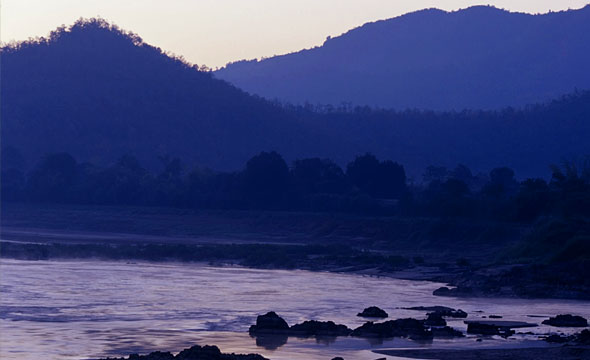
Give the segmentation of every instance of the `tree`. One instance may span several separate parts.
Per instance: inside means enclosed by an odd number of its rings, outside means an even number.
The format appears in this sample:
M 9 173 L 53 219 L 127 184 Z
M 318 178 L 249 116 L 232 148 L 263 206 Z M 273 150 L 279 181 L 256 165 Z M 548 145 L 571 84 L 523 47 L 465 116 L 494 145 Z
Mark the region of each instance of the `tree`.
M 250 200 L 251 204 L 256 207 L 277 207 L 284 201 L 288 186 L 289 176 L 288 166 L 282 157 L 274 151 L 270 152 L 262 152 L 249 160 L 243 173 L 243 183 L 246 197 Z
M 346 187 L 344 173 L 340 167 L 332 161 L 327 159 L 313 158 L 296 160 L 291 171 L 291 174 L 295 188 L 300 192 L 307 194 L 314 193 L 341 193 L 345 191 Z

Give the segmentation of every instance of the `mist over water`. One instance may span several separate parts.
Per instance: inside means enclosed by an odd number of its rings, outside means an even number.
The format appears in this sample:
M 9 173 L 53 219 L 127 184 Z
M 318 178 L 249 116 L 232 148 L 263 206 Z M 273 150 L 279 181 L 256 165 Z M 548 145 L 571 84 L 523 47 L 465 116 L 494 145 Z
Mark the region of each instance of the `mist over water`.
M 451 346 L 468 347 L 476 344 L 474 337 L 457 340 L 438 340 L 428 343 L 419 343 L 403 339 L 387 340 L 381 343 L 352 338 L 324 340 L 291 338 L 284 344 L 259 344 L 246 333 L 257 315 L 273 310 L 293 324 L 310 319 L 335 321 L 354 328 L 366 321 L 355 315 L 366 306 L 377 305 L 389 312 L 391 318 L 411 317 L 425 318 L 424 312 L 400 309 L 415 306 L 443 305 L 462 309 L 468 312 L 471 319 L 492 314 L 504 315 L 504 319 L 539 323 L 543 320 L 529 315 L 547 316 L 565 312 L 590 317 L 590 303 L 581 301 L 504 299 L 458 299 L 432 296 L 432 291 L 442 285 L 438 283 L 320 272 L 246 269 L 238 267 L 214 267 L 196 264 L 107 262 L 103 261 L 20 261 L 3 259 L 0 265 L 2 276 L 0 280 L 0 359 L 77 359 L 125 355 L 159 350 L 176 352 L 195 344 L 216 344 L 225 352 L 256 352 L 272 359 L 329 358 L 336 356 L 371 360 L 375 355 L 367 350 L 379 348 L 429 346 L 447 347 Z M 488 346 L 519 346 L 535 336 L 518 335 L 511 339 L 491 338 L 484 340 Z M 449 319 L 449 325 L 464 330 L 463 319 Z M 531 330 L 539 334 L 553 332 L 555 328 L 541 326 Z

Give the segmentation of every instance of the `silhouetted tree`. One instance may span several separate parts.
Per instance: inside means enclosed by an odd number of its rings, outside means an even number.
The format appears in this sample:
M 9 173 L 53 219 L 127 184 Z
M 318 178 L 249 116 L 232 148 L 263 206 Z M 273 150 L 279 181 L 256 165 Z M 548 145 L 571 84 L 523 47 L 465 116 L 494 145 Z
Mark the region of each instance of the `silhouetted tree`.
M 346 189 L 346 182 L 344 174 L 341 168 L 336 164 L 330 160 L 317 158 L 310 158 L 308 159 L 296 160 L 291 171 L 291 175 L 293 179 L 293 183 L 297 191 L 307 194 L 316 193 L 343 193 Z
M 286 163 L 282 157 L 274 151 L 270 152 L 262 152 L 249 160 L 243 173 L 243 182 L 246 197 L 250 200 L 251 204 L 256 207 L 267 207 L 265 206 L 275 207 L 280 206 L 285 199 L 289 178 L 289 171 Z

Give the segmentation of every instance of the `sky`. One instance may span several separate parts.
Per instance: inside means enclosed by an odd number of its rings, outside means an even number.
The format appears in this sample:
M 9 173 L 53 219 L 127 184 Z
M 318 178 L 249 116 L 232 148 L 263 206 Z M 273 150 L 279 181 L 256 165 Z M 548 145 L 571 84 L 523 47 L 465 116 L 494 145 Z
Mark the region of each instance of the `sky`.
M 146 42 L 183 57 L 192 63 L 213 68 L 220 67 L 231 61 L 268 57 L 321 45 L 327 36 L 336 36 L 367 22 L 395 17 L 412 11 L 434 7 L 446 10 L 455 10 L 475 5 L 488 4 L 513 11 L 536 13 L 582 8 L 589 0 L 488 0 L 482 3 L 470 0 L 231 0 L 0 0 L 0 40 L 5 43 L 45 35 L 62 24 L 71 25 L 78 18 L 102 17 L 124 29 L 140 35 Z

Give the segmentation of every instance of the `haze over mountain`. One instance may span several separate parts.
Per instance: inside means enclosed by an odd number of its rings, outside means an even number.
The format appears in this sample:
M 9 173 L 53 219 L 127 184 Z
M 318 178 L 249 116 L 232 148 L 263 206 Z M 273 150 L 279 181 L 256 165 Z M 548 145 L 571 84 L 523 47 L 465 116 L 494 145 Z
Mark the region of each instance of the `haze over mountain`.
M 590 5 L 581 9 L 540 15 L 513 13 L 487 6 L 477 6 L 453 12 L 432 9 L 415 12 L 391 19 L 366 24 L 337 37 L 327 39 L 322 46 L 290 54 L 265 59 L 231 63 L 215 72 L 216 77 L 226 80 L 251 93 L 292 103 L 335 104 L 349 102 L 355 105 L 366 105 L 400 109 L 413 108 L 437 110 L 494 109 L 545 101 L 578 89 L 590 89 Z
M 475 170 L 488 171 L 495 166 L 512 166 L 519 177 L 548 174 L 548 166 L 567 156 L 590 154 L 590 144 L 587 140 L 590 133 L 590 92 L 580 92 L 554 102 L 521 110 L 452 112 L 373 110 L 369 108 L 341 109 L 281 106 L 248 94 L 213 76 L 142 42 L 140 38 L 98 20 L 80 21 L 68 29 L 59 29 L 48 39 L 29 42 L 6 48 L 2 51 L 1 89 L 2 147 L 11 146 L 19 150 L 31 166 L 44 154 L 66 151 L 79 160 L 101 165 L 112 163 L 124 154 L 135 155 L 145 166 L 154 167 L 162 155 L 178 156 L 188 165 L 198 165 L 220 170 L 240 169 L 249 158 L 261 151 L 277 150 L 290 162 L 297 158 L 315 156 L 331 158 L 343 166 L 357 155 L 370 151 L 382 159 L 391 159 L 404 165 L 409 175 L 418 178 L 427 165 L 443 165 L 452 167 L 461 162 Z

